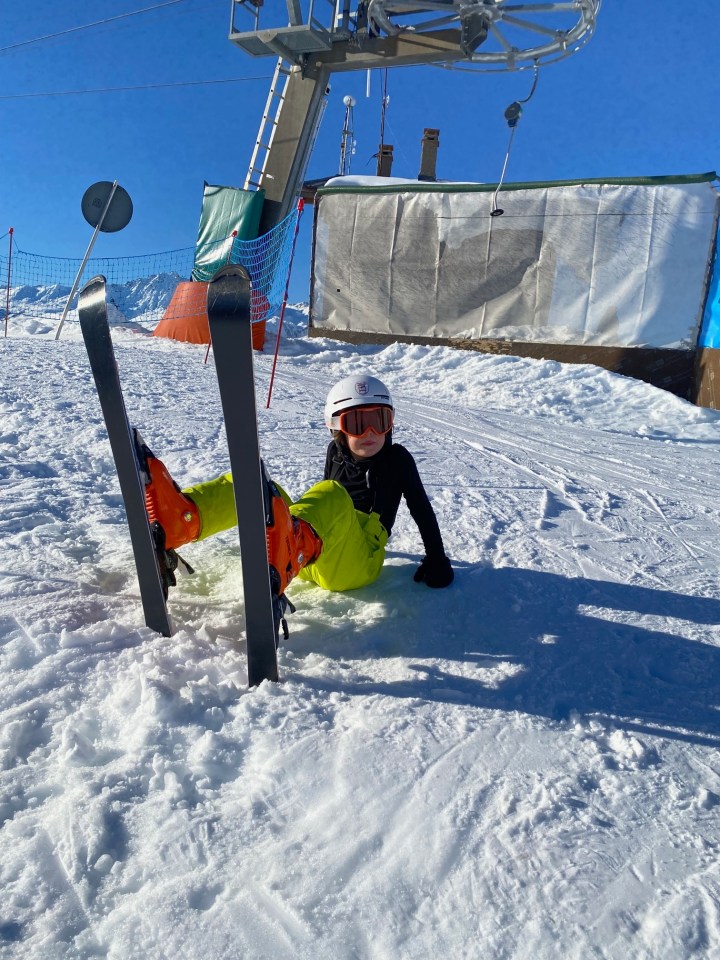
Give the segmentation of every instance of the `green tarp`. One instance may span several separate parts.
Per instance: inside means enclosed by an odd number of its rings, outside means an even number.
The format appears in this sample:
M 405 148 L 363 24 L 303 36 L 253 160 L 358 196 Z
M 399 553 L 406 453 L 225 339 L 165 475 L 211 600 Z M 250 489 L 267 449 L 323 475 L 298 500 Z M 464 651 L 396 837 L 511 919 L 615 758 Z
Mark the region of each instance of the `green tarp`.
M 251 240 L 257 237 L 261 212 L 265 195 L 264 190 L 248 191 L 237 188 L 205 184 L 194 266 L 192 274 L 192 280 L 210 280 L 219 265 L 228 261 L 232 246 L 233 232 L 237 230 L 237 237 L 242 240 Z

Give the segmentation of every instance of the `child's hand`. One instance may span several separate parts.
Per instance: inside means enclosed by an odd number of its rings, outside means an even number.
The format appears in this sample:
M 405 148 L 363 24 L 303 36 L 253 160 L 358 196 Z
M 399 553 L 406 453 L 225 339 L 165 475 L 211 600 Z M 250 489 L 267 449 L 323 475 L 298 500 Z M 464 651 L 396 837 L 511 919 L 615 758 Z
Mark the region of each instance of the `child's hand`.
M 413 578 L 415 582 L 424 582 L 428 587 L 435 588 L 443 588 L 451 584 L 454 578 L 454 574 L 449 559 L 444 555 L 438 557 L 424 558 L 422 562 L 416 571 Z

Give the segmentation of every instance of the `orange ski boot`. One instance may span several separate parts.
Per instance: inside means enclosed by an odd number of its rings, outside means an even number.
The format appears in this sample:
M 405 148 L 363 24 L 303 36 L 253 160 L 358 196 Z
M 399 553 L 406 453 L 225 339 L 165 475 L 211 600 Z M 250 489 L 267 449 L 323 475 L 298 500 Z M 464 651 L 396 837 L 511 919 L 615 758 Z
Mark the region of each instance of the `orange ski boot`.
M 267 477 L 263 463 L 263 475 L 265 483 L 266 538 L 277 643 L 281 626 L 285 640 L 289 634 L 284 614 L 287 609 L 294 613 L 294 607 L 285 595 L 285 590 L 300 569 L 317 560 L 322 550 L 322 540 L 306 521 L 292 516 L 275 483 Z
M 152 452 L 143 441 L 139 433 L 135 429 L 134 437 L 145 488 L 145 506 L 167 595 L 167 588 L 176 584 L 174 572 L 181 562 L 189 574 L 194 570 L 176 552 L 176 548 L 197 539 L 200 533 L 201 523 L 198 508 L 190 498 L 183 494 L 163 463 Z

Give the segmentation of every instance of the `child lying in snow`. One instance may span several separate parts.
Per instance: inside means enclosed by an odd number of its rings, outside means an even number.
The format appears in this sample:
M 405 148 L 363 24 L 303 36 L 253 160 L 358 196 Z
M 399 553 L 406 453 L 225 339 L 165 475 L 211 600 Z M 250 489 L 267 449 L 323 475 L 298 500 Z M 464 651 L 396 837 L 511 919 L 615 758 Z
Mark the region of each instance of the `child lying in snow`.
M 395 521 L 400 500 L 404 497 L 424 543 L 425 557 L 413 576 L 414 580 L 435 588 L 447 587 L 454 578 L 435 515 L 420 478 L 413 456 L 401 445 L 392 443 L 394 409 L 390 392 L 380 380 L 367 374 L 345 377 L 330 390 L 325 407 L 325 421 L 333 436 L 327 451 L 324 478 L 294 502 L 273 481 L 270 485 L 273 498 L 273 526 L 266 531 L 273 594 L 281 597 L 294 576 L 314 582 L 327 590 L 342 591 L 371 584 L 379 575 L 385 558 L 385 547 Z M 237 521 L 231 473 L 180 491 L 161 462 L 150 454 L 147 462 L 152 481 L 149 490 L 168 550 L 205 538 L 236 525 Z

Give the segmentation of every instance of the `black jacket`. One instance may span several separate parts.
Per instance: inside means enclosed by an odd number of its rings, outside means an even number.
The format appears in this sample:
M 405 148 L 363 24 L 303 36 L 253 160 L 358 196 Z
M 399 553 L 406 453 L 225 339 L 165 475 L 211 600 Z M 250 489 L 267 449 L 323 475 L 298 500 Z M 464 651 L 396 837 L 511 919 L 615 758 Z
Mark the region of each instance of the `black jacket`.
M 346 447 L 333 440 L 328 447 L 324 475 L 324 479 L 336 480 L 347 490 L 356 509 L 367 513 L 377 512 L 384 527 L 390 536 L 402 496 L 406 501 L 409 511 L 419 530 L 425 549 L 426 556 L 431 559 L 443 557 L 445 552 L 441 535 L 436 517 L 425 490 L 412 454 L 403 446 L 392 442 L 391 435 L 387 436 L 385 445 L 379 453 L 370 458 L 355 458 Z

